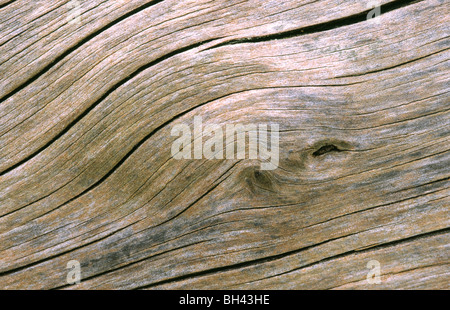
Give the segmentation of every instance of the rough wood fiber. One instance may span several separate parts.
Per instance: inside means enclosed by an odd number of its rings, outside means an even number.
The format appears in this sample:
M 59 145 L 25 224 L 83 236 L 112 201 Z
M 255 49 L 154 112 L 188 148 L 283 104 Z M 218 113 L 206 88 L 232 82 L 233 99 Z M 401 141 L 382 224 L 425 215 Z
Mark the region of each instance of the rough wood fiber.
M 450 4 L 443 0 L 403 1 L 382 1 L 380 23 L 367 21 L 367 1 L 320 0 L 316 1 L 242 0 L 80 1 L 80 23 L 67 22 L 69 0 L 53 1 L 0 1 L 0 289 L 42 289 L 59 288 L 92 289 L 356 289 L 450 289 L 450 223 L 449 88 Z M 202 116 L 204 124 L 271 123 L 280 124 L 280 161 L 278 170 L 260 171 L 258 160 L 175 160 L 171 154 L 171 129 L 178 124 L 192 124 L 195 116 Z M 66 281 L 68 261 L 81 262 L 82 283 L 70 286 Z M 382 272 L 380 285 L 366 282 L 368 261 L 379 260 Z

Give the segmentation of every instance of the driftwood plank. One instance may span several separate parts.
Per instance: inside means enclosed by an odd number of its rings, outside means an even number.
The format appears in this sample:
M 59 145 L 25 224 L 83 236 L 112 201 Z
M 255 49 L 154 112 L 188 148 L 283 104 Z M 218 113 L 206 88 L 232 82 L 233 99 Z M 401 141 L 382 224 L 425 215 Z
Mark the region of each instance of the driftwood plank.
M 320 0 L 316 1 L 193 1 L 24 1 L 0 2 L 0 221 L 0 289 L 40 289 L 63 288 L 88 289 L 295 289 L 450 289 L 449 112 L 450 4 L 439 0 L 407 1 L 380 1 L 380 17 L 369 21 L 367 1 Z M 279 125 L 279 159 L 274 170 L 261 169 L 261 159 L 178 159 L 173 156 L 173 129 L 187 124 L 191 130 L 200 116 L 204 125 L 259 124 Z M 81 264 L 81 282 L 73 286 L 68 280 L 68 263 L 75 260 Z M 367 279 L 372 261 L 380 265 L 380 284 Z M 200 137 L 193 132 L 193 148 Z

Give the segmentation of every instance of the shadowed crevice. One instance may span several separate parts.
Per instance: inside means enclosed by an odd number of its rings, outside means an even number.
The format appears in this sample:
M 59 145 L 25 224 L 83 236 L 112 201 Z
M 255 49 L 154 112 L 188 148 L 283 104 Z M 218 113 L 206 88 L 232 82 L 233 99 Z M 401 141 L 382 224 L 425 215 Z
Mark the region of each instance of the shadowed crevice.
M 265 42 L 275 40 L 286 39 L 299 36 L 321 32 L 330 30 L 366 21 L 368 13 L 374 9 L 370 7 L 368 10 L 349 16 L 309 26 L 278 33 L 267 35 L 248 38 L 236 39 L 224 42 L 208 48 L 208 50 L 224 46 L 245 43 L 252 43 Z M 416 3 L 423 1 L 424 0 L 398 0 L 380 6 L 381 15 L 404 7 Z

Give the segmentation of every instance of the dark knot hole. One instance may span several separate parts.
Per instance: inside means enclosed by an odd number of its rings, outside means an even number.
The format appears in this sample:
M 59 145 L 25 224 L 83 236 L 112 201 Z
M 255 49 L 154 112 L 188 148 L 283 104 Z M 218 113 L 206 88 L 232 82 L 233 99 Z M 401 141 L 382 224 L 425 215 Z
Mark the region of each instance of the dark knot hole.
M 316 157 L 323 155 L 327 153 L 334 152 L 339 152 L 341 151 L 337 146 L 330 144 L 328 144 L 321 147 L 316 151 L 312 154 L 315 158 Z

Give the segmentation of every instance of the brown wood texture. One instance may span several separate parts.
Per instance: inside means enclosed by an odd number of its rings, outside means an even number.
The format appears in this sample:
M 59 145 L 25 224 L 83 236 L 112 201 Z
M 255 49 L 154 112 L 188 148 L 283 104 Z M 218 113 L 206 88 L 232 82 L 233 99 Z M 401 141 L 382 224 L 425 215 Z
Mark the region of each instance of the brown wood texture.
M 78 19 L 70 20 L 74 8 L 69 0 L 39 1 L 0 1 L 0 289 L 450 289 L 450 189 L 449 117 L 450 3 L 444 0 L 380 1 L 381 14 L 376 21 L 367 19 L 368 1 L 239 0 L 79 1 Z M 205 124 L 280 124 L 280 158 L 277 170 L 260 170 L 260 160 L 173 159 L 171 130 L 178 124 L 192 125 L 195 116 L 201 116 Z M 81 283 L 69 285 L 67 263 L 73 259 L 81 263 Z M 368 261 L 380 262 L 381 284 L 367 282 Z

